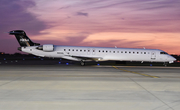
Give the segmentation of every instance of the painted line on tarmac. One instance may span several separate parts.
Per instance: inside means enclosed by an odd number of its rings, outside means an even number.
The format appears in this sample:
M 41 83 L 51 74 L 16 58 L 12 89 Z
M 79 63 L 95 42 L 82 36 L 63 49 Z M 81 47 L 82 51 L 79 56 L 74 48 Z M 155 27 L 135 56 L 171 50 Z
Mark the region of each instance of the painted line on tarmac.
M 140 75 L 153 78 L 160 78 L 158 76 L 154 76 L 146 74 L 136 72 L 123 69 L 119 68 L 115 66 L 111 66 L 114 67 L 116 69 L 126 72 L 127 72 Z

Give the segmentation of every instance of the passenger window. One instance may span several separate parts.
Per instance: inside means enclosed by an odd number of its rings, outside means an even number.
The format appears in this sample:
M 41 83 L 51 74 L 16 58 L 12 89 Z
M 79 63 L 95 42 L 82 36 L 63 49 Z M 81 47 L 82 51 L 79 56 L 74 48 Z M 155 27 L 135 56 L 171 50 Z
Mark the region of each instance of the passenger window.
M 66 51 L 66 49 L 63 50 Z
M 139 54 L 139 52 L 136 53 Z
M 115 51 L 112 52 L 115 53 Z
M 146 54 L 146 52 L 143 53 Z
M 129 53 L 131 53 L 130 51 Z

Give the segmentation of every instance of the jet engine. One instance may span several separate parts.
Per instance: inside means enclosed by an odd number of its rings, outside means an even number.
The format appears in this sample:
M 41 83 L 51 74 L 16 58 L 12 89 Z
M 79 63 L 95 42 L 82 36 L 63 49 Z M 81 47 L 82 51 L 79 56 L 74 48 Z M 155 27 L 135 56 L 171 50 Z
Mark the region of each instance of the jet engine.
M 46 52 L 50 52 L 54 51 L 54 45 L 50 44 L 45 44 L 37 47 L 38 50 L 42 50 Z

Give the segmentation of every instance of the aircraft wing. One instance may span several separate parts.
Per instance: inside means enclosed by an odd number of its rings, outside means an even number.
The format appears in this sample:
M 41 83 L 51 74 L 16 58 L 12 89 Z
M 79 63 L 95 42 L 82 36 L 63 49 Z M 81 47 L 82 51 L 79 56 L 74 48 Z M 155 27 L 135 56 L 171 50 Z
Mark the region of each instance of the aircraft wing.
M 94 60 L 94 61 L 98 60 L 102 60 L 104 58 L 100 57 L 90 57 L 84 56 L 80 56 L 68 55 L 70 56 L 78 59 L 87 60 Z

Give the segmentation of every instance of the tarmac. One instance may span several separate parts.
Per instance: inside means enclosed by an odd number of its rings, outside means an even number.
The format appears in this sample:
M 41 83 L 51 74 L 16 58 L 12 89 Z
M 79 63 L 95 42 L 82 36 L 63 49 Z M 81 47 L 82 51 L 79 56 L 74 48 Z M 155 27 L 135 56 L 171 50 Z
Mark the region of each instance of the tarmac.
M 63 65 L 0 65 L 0 110 L 180 110 L 180 67 L 165 67 L 143 66 L 89 66 L 67 65 Z

